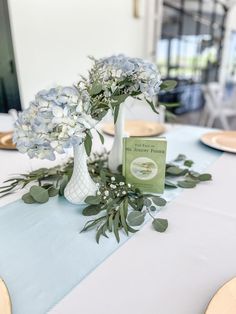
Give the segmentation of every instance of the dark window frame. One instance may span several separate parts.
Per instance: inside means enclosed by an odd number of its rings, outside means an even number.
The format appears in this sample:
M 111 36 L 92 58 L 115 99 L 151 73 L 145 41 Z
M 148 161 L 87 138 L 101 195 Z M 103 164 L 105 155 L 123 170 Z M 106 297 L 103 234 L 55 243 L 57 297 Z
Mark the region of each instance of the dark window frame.
M 197 82 L 206 82 L 218 80 L 220 66 L 221 64 L 223 47 L 223 43 L 225 32 L 225 22 L 228 11 L 228 7 L 219 0 L 212 0 L 212 10 L 209 15 L 209 19 L 204 16 L 203 4 L 203 0 L 196 1 L 198 7 L 196 11 L 189 11 L 186 6 L 187 0 L 180 0 L 179 6 L 175 4 L 170 0 L 163 0 L 163 11 L 166 8 L 173 10 L 177 13 L 179 17 L 177 23 L 177 35 L 172 36 L 164 33 L 166 32 L 162 28 L 162 33 L 161 37 L 168 41 L 167 55 L 166 62 L 165 76 L 169 78 L 175 78 L 171 73 L 174 68 L 176 73 L 181 73 L 183 69 L 180 58 L 181 42 L 183 41 L 184 31 L 184 19 L 187 17 L 192 19 L 195 30 L 195 36 L 201 35 L 201 29 L 202 25 L 208 25 L 209 30 L 210 42 L 213 45 L 215 38 L 216 31 L 218 31 L 220 35 L 219 37 L 218 44 L 217 55 L 215 64 L 211 64 L 209 58 L 207 61 L 207 65 L 206 69 L 202 70 L 198 63 L 196 58 L 195 64 L 193 66 L 192 70 L 193 76 Z M 171 47 L 172 39 L 178 39 L 178 50 L 176 63 L 175 65 L 171 64 Z M 218 22 L 216 18 L 217 16 L 217 6 L 221 6 L 223 14 L 222 19 Z M 198 57 L 201 53 L 201 51 L 198 51 Z

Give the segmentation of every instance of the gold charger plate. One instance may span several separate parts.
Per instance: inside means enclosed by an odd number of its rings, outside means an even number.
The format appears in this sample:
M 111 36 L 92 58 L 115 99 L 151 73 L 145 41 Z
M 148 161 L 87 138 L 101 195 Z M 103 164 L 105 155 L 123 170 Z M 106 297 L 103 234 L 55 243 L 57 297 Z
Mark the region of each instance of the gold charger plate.
M 11 132 L 0 132 L 0 149 L 15 150 L 16 148 L 15 144 L 13 144 L 12 139 L 12 137 L 13 133 Z
M 220 288 L 211 301 L 205 313 L 206 314 L 235 314 L 236 312 L 236 277 L 228 282 L 221 288 Z
M 165 132 L 165 126 L 162 124 L 154 122 L 139 120 L 127 120 L 125 123 L 125 132 L 127 132 L 129 136 L 138 137 L 146 137 L 159 135 Z M 104 123 L 102 127 L 102 131 L 107 134 L 110 135 L 114 136 L 114 124 L 112 123 Z
M 234 153 L 236 153 L 236 131 L 221 131 L 219 132 L 210 132 L 205 134 L 201 137 L 201 141 L 205 144 L 213 148 L 224 151 Z
M 11 314 L 11 303 L 9 293 L 7 288 L 3 280 L 0 277 L 0 313 L 3 314 Z

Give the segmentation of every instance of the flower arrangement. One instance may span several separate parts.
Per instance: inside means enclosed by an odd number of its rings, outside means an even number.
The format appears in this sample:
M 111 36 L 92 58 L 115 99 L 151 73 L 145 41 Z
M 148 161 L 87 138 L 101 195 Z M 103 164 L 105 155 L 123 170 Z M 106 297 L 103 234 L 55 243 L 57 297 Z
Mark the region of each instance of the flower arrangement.
M 55 152 L 62 154 L 68 148 L 75 144 L 85 142 L 87 154 L 91 153 L 92 137 L 90 130 L 94 128 L 97 122 L 101 120 L 106 114 L 109 109 L 114 109 L 115 122 L 117 118 L 120 104 L 129 96 L 137 98 L 142 94 L 156 113 L 155 106 L 153 102 L 153 97 L 158 94 L 160 89 L 172 86 L 173 84 L 162 83 L 161 78 L 156 66 L 152 63 L 139 58 L 132 58 L 122 55 L 118 55 L 97 60 L 93 58 L 94 64 L 89 72 L 89 77 L 78 83 L 78 86 L 64 87 L 58 87 L 41 91 L 35 96 L 35 100 L 31 102 L 29 107 L 20 114 L 15 126 L 15 131 L 13 140 L 20 152 L 29 154 L 30 158 L 37 157 L 37 158 L 55 160 Z M 102 142 L 103 140 L 102 135 L 98 132 Z
M 55 160 L 55 152 L 60 154 L 65 153 L 65 150 L 75 144 L 82 143 L 91 136 L 90 130 L 94 128 L 97 121 L 91 118 L 91 114 L 90 97 L 87 91 L 80 88 L 72 87 L 62 87 L 58 87 L 41 91 L 35 96 L 35 99 L 26 110 L 19 114 L 19 118 L 15 124 L 14 141 L 17 145 L 17 148 L 20 152 L 28 154 L 30 158 L 37 157 L 37 158 Z
M 15 130 L 13 140 L 20 152 L 28 154 L 30 158 L 36 157 L 43 159 L 55 160 L 56 156 L 55 153 L 63 154 L 68 148 L 73 147 L 74 151 L 74 171 L 65 189 L 65 197 L 72 203 L 79 204 L 85 201 L 86 196 L 96 194 L 97 188 L 89 174 L 87 167 L 85 152 L 90 155 L 92 144 L 92 135 L 91 130 L 95 129 L 100 137 L 102 144 L 104 140 L 103 137 L 95 128 L 96 123 L 102 119 L 109 109 L 113 109 L 115 122 L 118 116 L 120 104 L 129 96 L 137 98 L 142 94 L 154 111 L 157 112 L 154 102 L 154 98 L 162 87 L 163 84 L 156 66 L 150 62 L 137 58 L 132 58 L 122 55 L 118 55 L 97 60 L 93 58 L 94 64 L 90 71 L 87 79 L 83 78 L 81 82 L 76 86 L 66 87 L 58 87 L 41 91 L 36 95 L 34 101 L 30 105 L 19 117 L 15 125 Z M 116 172 L 118 166 L 122 163 L 122 131 L 115 138 L 111 152 L 109 156 L 109 169 Z M 120 125 L 123 123 L 120 116 Z
M 83 83 L 91 96 L 92 102 L 92 111 L 93 117 L 101 119 L 107 112 L 111 108 L 114 112 L 114 118 L 116 123 L 119 110 L 119 105 L 128 97 L 139 98 L 142 94 L 154 112 L 158 113 L 156 109 L 155 98 L 161 89 L 167 89 L 175 87 L 175 82 L 169 81 L 162 82 L 161 77 L 156 65 L 140 58 L 132 58 L 121 54 L 112 56 L 106 58 L 96 59 L 92 57 L 93 65 L 89 72 L 89 77 L 80 82 L 79 84 Z

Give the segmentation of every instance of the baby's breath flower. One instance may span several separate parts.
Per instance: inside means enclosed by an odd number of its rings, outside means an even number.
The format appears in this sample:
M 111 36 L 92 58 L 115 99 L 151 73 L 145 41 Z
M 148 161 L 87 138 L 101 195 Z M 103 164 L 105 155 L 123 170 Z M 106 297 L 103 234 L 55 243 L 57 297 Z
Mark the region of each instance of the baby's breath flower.
M 125 195 L 128 193 L 126 191 L 122 191 L 122 194 Z
M 105 190 L 104 193 L 105 196 L 109 196 L 109 191 L 107 190 Z
M 113 189 L 116 189 L 116 185 L 112 184 L 109 186 Z
M 112 178 L 111 176 L 111 181 L 115 182 L 114 181 L 116 180 L 114 176 Z
M 120 182 L 119 184 L 120 186 L 124 186 L 126 184 L 124 182 Z

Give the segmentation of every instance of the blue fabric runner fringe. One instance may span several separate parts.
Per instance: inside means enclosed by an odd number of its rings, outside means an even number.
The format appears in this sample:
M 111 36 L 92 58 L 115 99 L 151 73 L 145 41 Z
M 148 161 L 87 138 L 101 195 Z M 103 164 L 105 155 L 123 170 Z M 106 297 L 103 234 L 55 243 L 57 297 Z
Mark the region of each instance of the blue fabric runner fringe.
M 0 275 L 7 283 L 11 296 L 14 314 L 40 314 L 45 313 L 63 298 L 74 287 L 119 247 L 129 239 L 122 233 L 120 244 L 117 244 L 112 234 L 109 239 L 101 238 L 99 246 L 95 240 L 95 231 L 79 233 L 88 218 L 81 215 L 83 207 L 72 205 L 62 198 L 53 198 L 47 204 L 39 205 L 25 205 L 21 200 L 0 208 Z M 200 144 L 199 138 L 208 129 L 191 127 L 180 127 L 166 134 L 168 145 L 167 160 L 171 160 L 181 153 L 185 154 L 196 162 L 195 171 L 205 171 L 222 153 Z M 166 191 L 164 197 L 168 200 L 172 200 L 181 193 L 181 189 Z

